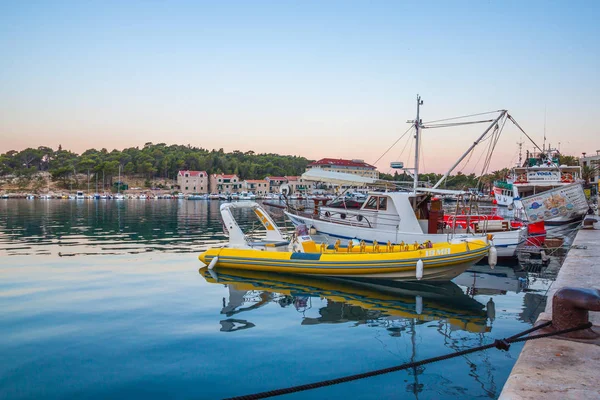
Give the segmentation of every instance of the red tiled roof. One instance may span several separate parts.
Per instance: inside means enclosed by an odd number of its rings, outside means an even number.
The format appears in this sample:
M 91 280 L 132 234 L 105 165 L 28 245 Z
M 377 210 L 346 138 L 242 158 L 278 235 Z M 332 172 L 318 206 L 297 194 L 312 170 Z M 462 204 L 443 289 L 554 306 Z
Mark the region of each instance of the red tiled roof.
M 356 167 L 360 167 L 370 169 L 375 169 L 377 168 L 363 161 L 348 160 L 344 159 L 323 158 L 323 159 L 316 161 L 307 165 L 312 166 L 321 166 L 326 165 L 339 166 Z
M 178 172 L 178 175 L 183 176 L 186 174 L 184 173 L 188 173 L 190 177 L 205 176 L 207 176 L 207 172 L 205 171 L 196 171 L 182 170 Z
M 268 180 L 272 180 L 283 181 L 287 181 L 287 178 L 285 177 L 271 176 L 269 176 L 264 179 Z
M 291 181 L 297 181 L 301 178 L 298 176 L 285 176 L 286 180 Z

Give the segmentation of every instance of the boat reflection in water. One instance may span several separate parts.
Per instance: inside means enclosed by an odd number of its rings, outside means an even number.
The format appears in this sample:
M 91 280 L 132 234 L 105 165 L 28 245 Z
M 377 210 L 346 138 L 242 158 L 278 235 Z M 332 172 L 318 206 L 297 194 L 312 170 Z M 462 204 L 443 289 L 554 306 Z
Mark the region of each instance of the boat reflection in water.
M 274 302 L 284 307 L 293 305 L 298 311 L 303 312 L 310 308 L 312 298 L 327 298 L 327 305 L 318 310 L 319 317 L 303 317 L 301 325 L 311 325 L 329 323 L 342 323 L 351 321 L 372 326 L 389 325 L 390 321 L 414 320 L 423 322 L 432 321 L 444 321 L 454 330 L 462 330 L 474 333 L 488 332 L 492 329 L 487 323 L 489 310 L 493 311 L 493 304 L 485 306 L 467 295 L 454 282 L 426 282 L 412 283 L 389 280 L 372 280 L 356 278 L 332 278 L 279 274 L 257 271 L 220 268 L 218 272 L 212 271 L 205 267 L 199 271 L 207 282 L 227 285 L 229 292 L 229 300 L 223 299 L 223 307 L 221 313 L 227 315 L 228 319 L 221 321 L 221 331 L 232 331 L 251 328 L 255 325 L 243 319 L 233 318 L 244 312 L 253 310 Z M 395 328 L 391 328 L 392 335 Z

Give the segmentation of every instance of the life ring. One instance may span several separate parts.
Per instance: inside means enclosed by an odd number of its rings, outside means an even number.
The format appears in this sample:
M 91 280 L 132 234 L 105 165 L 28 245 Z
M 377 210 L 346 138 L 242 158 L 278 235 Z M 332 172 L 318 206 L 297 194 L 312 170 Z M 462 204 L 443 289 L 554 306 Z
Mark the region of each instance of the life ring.
M 572 174 L 570 173 L 563 173 L 561 176 L 561 182 L 566 183 L 570 183 L 574 182 L 574 179 Z
M 522 175 L 519 175 L 516 181 L 518 183 L 528 183 L 527 178 L 525 174 L 520 174 Z

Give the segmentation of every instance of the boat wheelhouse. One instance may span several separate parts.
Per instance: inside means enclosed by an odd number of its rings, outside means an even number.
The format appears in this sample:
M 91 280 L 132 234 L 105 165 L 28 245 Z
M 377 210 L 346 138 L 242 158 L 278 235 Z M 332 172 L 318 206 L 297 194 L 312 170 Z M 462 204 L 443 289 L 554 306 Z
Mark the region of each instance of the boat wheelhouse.
M 527 157 L 526 161 L 520 166 L 512 169 L 510 178 L 505 182 L 499 181 L 494 183 L 494 193 L 497 204 L 501 206 L 514 206 L 518 215 L 523 211 L 522 199 L 541 194 L 554 189 L 566 187 L 575 183 L 581 183 L 581 166 L 575 166 L 559 165 L 559 151 L 554 149 L 550 149 L 533 157 Z M 557 217 L 546 220 L 546 224 L 553 225 L 574 222 L 573 216 L 566 218 L 562 216 Z M 575 220 L 582 218 L 584 214 L 574 216 Z

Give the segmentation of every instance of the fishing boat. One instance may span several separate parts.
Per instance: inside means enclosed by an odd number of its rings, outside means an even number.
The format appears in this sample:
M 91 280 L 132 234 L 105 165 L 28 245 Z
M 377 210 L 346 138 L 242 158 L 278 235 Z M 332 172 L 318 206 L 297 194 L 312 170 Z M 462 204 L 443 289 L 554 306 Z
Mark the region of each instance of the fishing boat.
M 491 266 L 496 265 L 496 249 L 491 247 L 489 237 L 461 239 L 454 239 L 448 236 L 445 243 L 419 242 L 368 244 L 363 241 L 355 243 L 351 241 L 344 247 L 339 240 L 333 246 L 326 243 L 318 243 L 308 234 L 305 227 L 298 227 L 289 241 L 269 215 L 260 205 L 254 202 L 240 202 L 221 205 L 220 210 L 224 226 L 229 235 L 229 243 L 223 247 L 211 248 L 199 255 L 199 259 L 210 268 L 222 267 L 272 272 L 332 276 L 393 279 L 398 280 L 450 280 L 464 271 L 470 266 L 487 256 Z M 266 237 L 257 241 L 246 236 L 237 223 L 231 209 L 246 208 L 253 211 L 266 230 Z
M 499 134 L 499 127 L 508 115 L 506 110 L 501 110 L 500 114 L 461 157 L 454 164 L 432 188 L 423 187 L 418 180 L 420 147 L 419 142 L 420 131 L 424 128 L 420 118 L 420 107 L 423 101 L 417 96 L 417 118 L 413 121 L 416 141 L 415 164 L 410 172 L 413 176 L 412 189 L 400 187 L 395 182 L 385 181 L 369 177 L 312 168 L 302 175 L 303 180 L 347 187 L 366 187 L 379 188 L 385 192 L 371 192 L 365 202 L 357 209 L 324 206 L 316 207 L 311 211 L 290 207 L 284 213 L 296 225 L 304 224 L 316 232 L 344 239 L 398 243 L 415 241 L 419 242 L 446 243 L 450 233 L 458 240 L 476 239 L 485 240 L 486 234 L 494 231 L 494 241 L 499 257 L 514 257 L 518 245 L 526 241 L 527 227 L 516 227 L 502 222 L 486 221 L 476 227 L 467 226 L 463 229 L 456 225 L 449 229 L 445 229 L 441 200 L 434 201 L 433 197 L 452 196 L 458 199 L 476 199 L 470 191 L 448 190 L 438 188 L 455 168 L 470 154 L 478 143 L 489 137 Z M 396 164 L 403 168 L 403 163 L 392 163 L 393 168 Z
M 549 148 L 538 153 L 527 153 L 525 161 L 511 170 L 511 175 L 504 181 L 495 181 L 493 189 L 496 203 L 500 206 L 506 206 L 515 209 L 517 214 L 523 211 L 523 204 L 522 200 L 534 196 L 538 196 L 549 191 L 582 183 L 580 166 L 573 166 L 559 165 L 560 152 L 556 149 Z M 557 215 L 544 221 L 548 225 L 557 225 L 568 224 L 583 219 L 587 210 L 578 213 L 567 215 Z

